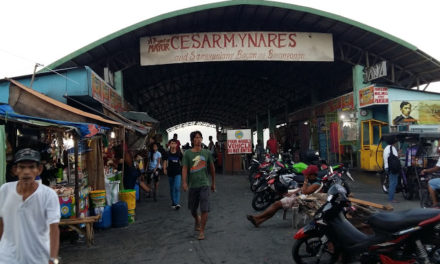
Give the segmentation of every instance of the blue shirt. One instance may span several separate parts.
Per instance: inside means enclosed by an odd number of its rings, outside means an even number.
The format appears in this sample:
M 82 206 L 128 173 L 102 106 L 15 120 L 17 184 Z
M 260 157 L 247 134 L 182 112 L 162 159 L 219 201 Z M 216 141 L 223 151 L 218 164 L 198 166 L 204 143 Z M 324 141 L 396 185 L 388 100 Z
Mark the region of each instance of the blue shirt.
M 155 151 L 157 152 L 153 153 L 153 157 L 151 158 L 150 156 L 150 161 L 149 168 L 150 170 L 154 170 L 155 169 L 159 159 L 161 158 L 161 153 L 159 151 Z M 159 169 L 161 168 L 161 164 L 160 163 L 158 167 Z

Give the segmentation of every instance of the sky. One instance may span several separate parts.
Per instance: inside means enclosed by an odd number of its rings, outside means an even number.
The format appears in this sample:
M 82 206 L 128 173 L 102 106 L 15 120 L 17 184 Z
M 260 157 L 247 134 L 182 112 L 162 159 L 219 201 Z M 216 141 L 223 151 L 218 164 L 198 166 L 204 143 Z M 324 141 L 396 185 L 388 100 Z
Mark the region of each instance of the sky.
M 70 1 L 48 0 L 7 0 L 2 2 L 2 14 L 0 18 L 0 78 L 18 76 L 32 73 L 36 63 L 47 65 L 107 35 L 141 21 L 169 12 L 185 8 L 218 1 L 184 0 L 136 1 L 132 0 L 118 1 L 114 0 L 98 1 L 82 0 Z M 310 7 L 343 16 L 376 28 L 409 42 L 436 59 L 440 61 L 440 34 L 438 34 L 440 1 L 428 0 L 417 1 L 401 0 L 372 0 L 366 1 L 344 0 L 282 0 L 282 2 Z M 431 84 L 427 90 L 440 92 L 440 84 Z

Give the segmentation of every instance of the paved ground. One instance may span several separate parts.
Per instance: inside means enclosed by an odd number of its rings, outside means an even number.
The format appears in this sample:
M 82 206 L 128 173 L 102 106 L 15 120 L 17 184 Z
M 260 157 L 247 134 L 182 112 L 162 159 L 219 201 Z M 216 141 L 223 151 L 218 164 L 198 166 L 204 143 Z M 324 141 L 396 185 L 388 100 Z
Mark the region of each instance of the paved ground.
M 259 228 L 255 228 L 246 220 L 245 215 L 253 212 L 251 205 L 252 196 L 244 175 L 218 175 L 217 180 L 218 191 L 211 196 L 212 211 L 209 216 L 205 241 L 197 241 L 197 233 L 193 231 L 193 220 L 186 208 L 186 193 L 182 197 L 182 209 L 176 212 L 170 208 L 170 202 L 168 192 L 168 183 L 165 178 L 161 183 L 158 202 L 154 202 L 150 199 L 143 199 L 137 205 L 137 218 L 135 223 L 123 228 L 114 228 L 95 232 L 95 245 L 89 248 L 82 242 L 71 244 L 67 241 L 61 242 L 60 255 L 65 263 L 170 263 L 174 264 L 197 263 L 211 264 L 230 263 L 234 264 L 243 263 L 293 263 L 290 251 L 293 244 L 293 236 L 295 232 L 291 226 L 291 221 L 283 220 L 281 211 Z M 380 180 L 375 174 L 362 173 L 358 171 L 353 171 L 353 175 L 356 181 L 352 186 L 354 192 L 358 198 L 380 203 L 386 203 L 386 197 L 380 190 Z M 394 205 L 396 209 L 404 209 L 418 206 L 418 201 L 404 201 L 401 195 L 397 193 L 396 198 L 402 202 Z

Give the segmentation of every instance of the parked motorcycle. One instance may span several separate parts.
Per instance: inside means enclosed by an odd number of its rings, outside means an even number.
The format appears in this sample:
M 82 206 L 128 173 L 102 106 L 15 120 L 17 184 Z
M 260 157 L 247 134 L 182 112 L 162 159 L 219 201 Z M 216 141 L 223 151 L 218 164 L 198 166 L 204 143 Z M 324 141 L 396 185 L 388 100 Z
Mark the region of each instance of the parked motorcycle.
M 440 263 L 440 209 L 412 209 L 398 212 L 386 213 L 377 213 L 368 218 L 367 222 L 374 232 L 373 236 L 364 234 L 353 226 L 344 215 L 352 209 L 346 191 L 340 184 L 333 184 L 328 191 L 328 198 L 326 203 L 316 212 L 313 220 L 294 235 L 295 242 L 292 248 L 292 257 L 297 264 L 306 263 L 334 263 L 340 259 L 344 262 L 377 263 Z
M 281 199 L 288 191 L 290 189 L 298 188 L 302 187 L 304 180 L 304 176 L 291 173 L 286 173 L 285 169 L 278 167 L 267 176 L 265 181 L 259 186 L 252 200 L 252 206 L 255 210 L 260 211 L 265 209 L 274 202 Z M 345 176 L 354 181 L 348 169 L 341 164 L 338 165 L 327 167 L 319 171 L 317 177 L 322 180 L 321 185 L 317 192 L 321 191 L 326 192 L 337 177 L 340 181 L 340 183 L 350 194 L 350 188 L 344 177 Z
M 252 200 L 252 206 L 255 210 L 260 211 L 266 209 L 271 204 L 276 201 L 280 199 L 287 193 L 289 189 L 294 189 L 299 187 L 299 183 L 295 180 L 296 174 L 279 174 L 278 171 L 279 169 L 276 168 L 270 172 L 262 183 L 258 188 Z M 302 177 L 302 182 L 304 179 Z

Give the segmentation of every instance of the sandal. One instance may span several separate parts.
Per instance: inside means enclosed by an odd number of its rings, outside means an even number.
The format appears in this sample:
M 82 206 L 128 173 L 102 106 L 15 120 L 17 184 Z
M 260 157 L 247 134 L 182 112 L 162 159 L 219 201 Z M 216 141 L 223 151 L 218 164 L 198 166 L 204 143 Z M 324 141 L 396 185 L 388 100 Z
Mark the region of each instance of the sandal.
M 204 240 L 205 238 L 204 232 L 200 232 L 198 238 L 198 240 Z

